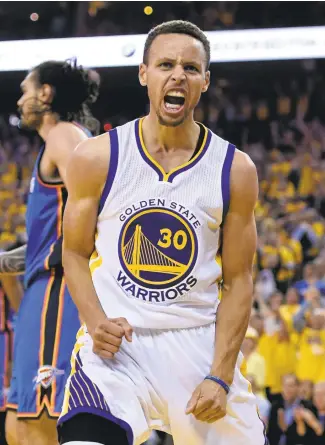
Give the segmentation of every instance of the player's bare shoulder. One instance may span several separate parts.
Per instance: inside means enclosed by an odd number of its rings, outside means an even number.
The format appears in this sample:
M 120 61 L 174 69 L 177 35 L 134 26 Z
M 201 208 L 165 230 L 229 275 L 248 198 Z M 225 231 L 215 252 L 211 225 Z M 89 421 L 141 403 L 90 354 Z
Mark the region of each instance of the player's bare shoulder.
M 231 202 L 233 199 L 240 200 L 244 200 L 244 202 L 249 202 L 257 200 L 258 190 L 258 180 L 256 167 L 254 163 L 250 157 L 245 153 L 241 151 L 236 149 L 232 165 L 231 172 Z
M 60 120 L 49 132 L 48 137 L 48 141 L 59 140 L 62 138 L 78 138 L 81 140 L 85 139 L 88 137 L 83 129 L 79 126 L 71 122 L 61 121 Z
M 86 191 L 87 189 L 94 192 L 98 191 L 101 192 L 103 186 L 104 186 L 108 172 L 110 157 L 110 138 L 108 133 L 82 141 L 75 149 L 72 154 L 69 162 L 67 178 L 68 189 L 73 186 L 78 186 Z
M 70 154 L 77 145 L 84 140 L 88 139 L 88 136 L 84 130 L 80 127 L 70 122 L 63 122 L 63 121 L 56 124 L 49 132 L 46 141 L 46 148 L 47 152 L 50 156 L 54 163 L 57 163 L 59 159 L 63 159 Z

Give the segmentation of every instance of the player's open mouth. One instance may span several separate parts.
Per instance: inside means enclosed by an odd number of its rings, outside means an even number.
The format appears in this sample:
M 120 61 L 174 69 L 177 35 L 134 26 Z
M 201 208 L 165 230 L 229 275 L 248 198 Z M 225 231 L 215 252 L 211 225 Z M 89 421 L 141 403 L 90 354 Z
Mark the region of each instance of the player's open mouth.
M 168 92 L 164 97 L 164 103 L 165 109 L 169 112 L 173 113 L 177 113 L 183 109 L 185 102 L 185 97 L 183 93 L 179 91 L 172 91 Z

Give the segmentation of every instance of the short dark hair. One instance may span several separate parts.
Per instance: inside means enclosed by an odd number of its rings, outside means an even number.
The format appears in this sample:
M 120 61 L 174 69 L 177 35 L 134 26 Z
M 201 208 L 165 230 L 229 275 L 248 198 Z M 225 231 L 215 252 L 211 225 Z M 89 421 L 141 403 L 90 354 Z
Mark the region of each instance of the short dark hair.
M 295 382 L 296 385 L 299 385 L 300 382 L 297 376 L 293 373 L 288 373 L 290 374 L 286 374 L 282 376 L 282 383 L 284 383 L 284 381 L 288 378 L 292 378 Z
M 53 98 L 49 106 L 51 111 L 58 114 L 61 120 L 68 121 L 76 121 L 86 126 L 92 131 L 94 131 L 93 126 L 98 126 L 96 119 L 94 119 L 88 107 L 96 101 L 99 94 L 99 87 L 100 79 L 97 73 L 77 65 L 77 60 L 74 58 L 64 61 L 46 61 L 33 68 L 31 72 L 35 74 L 35 80 L 38 85 L 49 84 L 53 89 Z
M 156 37 L 160 35 L 167 34 L 183 34 L 191 36 L 200 41 L 203 45 L 206 55 L 206 69 L 208 69 L 210 64 L 210 43 L 205 34 L 201 29 L 192 23 L 187 21 L 177 20 L 165 22 L 151 29 L 147 37 L 144 48 L 143 59 L 143 63 L 148 64 L 149 51 L 152 44 Z

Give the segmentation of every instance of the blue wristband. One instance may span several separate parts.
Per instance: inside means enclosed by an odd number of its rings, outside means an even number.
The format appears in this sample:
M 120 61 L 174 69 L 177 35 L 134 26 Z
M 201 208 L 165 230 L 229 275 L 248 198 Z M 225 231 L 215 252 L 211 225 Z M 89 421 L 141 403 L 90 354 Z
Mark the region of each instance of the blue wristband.
M 217 377 L 211 375 L 207 375 L 204 380 L 211 380 L 218 384 L 224 389 L 227 394 L 230 392 L 230 388 L 224 381 Z

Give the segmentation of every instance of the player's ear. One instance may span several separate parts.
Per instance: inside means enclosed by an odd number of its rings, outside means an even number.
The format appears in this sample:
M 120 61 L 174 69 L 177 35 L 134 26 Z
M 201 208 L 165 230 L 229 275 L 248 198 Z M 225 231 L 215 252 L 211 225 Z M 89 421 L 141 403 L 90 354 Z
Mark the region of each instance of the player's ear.
M 43 101 L 45 103 L 51 103 L 53 99 L 54 94 L 53 87 L 52 87 L 48 84 L 43 84 L 40 90 L 39 97 L 39 99 Z
M 139 67 L 139 76 L 138 74 L 140 84 L 143 86 L 147 86 L 147 66 L 143 63 L 141 63 Z
M 202 93 L 204 93 L 208 90 L 210 83 L 210 71 L 206 71 L 205 75 L 205 79 L 204 84 L 202 88 Z

